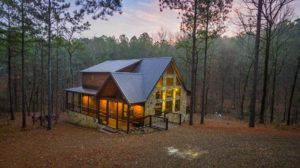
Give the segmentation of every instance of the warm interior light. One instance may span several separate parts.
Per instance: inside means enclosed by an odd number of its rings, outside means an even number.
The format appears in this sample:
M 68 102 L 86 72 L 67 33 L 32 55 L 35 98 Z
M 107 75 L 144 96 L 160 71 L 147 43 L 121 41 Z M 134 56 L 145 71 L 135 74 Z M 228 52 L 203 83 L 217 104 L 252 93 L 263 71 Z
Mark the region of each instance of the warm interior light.
M 133 105 L 132 108 L 133 108 L 133 112 L 135 117 L 142 117 L 143 115 L 144 107 L 141 105 Z
M 100 106 L 100 110 L 105 112 L 106 110 L 107 100 L 103 99 L 105 100 L 100 100 L 100 104 L 99 102 Z
M 88 101 L 89 97 L 87 96 L 82 96 L 82 105 L 86 107 L 88 106 Z

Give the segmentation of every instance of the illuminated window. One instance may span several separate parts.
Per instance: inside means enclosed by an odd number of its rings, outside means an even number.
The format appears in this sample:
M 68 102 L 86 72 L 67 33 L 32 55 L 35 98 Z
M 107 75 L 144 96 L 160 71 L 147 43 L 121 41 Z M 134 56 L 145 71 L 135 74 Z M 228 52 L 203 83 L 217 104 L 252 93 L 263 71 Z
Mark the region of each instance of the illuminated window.
M 168 98 L 172 98 L 173 94 L 173 89 L 168 89 L 166 92 L 166 97 Z
M 167 78 L 166 81 L 166 86 L 173 86 L 174 82 L 173 84 L 173 78 Z
M 162 87 L 163 85 L 163 81 L 161 77 L 156 86 L 158 87 Z
M 172 112 L 172 101 L 167 101 L 166 103 L 166 107 L 165 112 Z
M 125 118 L 127 117 L 128 111 L 128 105 L 126 104 L 124 104 L 124 109 L 122 117 Z
M 95 97 L 91 96 L 89 96 L 89 108 L 96 109 L 96 102 Z
M 182 89 L 178 88 L 174 91 L 176 91 L 176 97 L 180 97 L 181 95 L 181 90 Z
M 100 100 L 99 104 L 100 108 L 99 106 L 101 112 L 104 113 L 106 112 L 107 104 L 107 100 Z
M 162 99 L 162 92 L 163 91 L 160 90 L 156 91 L 156 99 Z
M 180 100 L 176 100 L 175 105 L 175 111 L 180 111 Z
M 133 114 L 134 118 L 139 118 L 143 117 L 143 115 L 144 107 L 140 105 L 134 105 L 132 106 L 133 108 Z

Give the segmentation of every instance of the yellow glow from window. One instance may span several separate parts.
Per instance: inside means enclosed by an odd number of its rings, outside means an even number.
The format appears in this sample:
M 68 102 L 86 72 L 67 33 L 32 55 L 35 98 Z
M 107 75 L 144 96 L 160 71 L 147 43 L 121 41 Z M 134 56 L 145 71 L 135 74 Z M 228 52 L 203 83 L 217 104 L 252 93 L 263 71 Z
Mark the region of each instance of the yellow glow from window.
M 100 100 L 99 104 L 101 112 L 102 111 L 106 111 L 107 100 Z
M 166 91 L 163 91 L 162 102 L 162 109 L 163 113 L 165 110 L 165 106 L 166 106 L 165 102 L 166 98 Z
M 87 96 L 82 96 L 82 105 L 86 107 L 88 106 L 88 101 L 89 97 Z
M 140 105 L 133 105 L 132 107 L 134 115 L 134 117 L 143 117 L 143 115 L 144 107 Z

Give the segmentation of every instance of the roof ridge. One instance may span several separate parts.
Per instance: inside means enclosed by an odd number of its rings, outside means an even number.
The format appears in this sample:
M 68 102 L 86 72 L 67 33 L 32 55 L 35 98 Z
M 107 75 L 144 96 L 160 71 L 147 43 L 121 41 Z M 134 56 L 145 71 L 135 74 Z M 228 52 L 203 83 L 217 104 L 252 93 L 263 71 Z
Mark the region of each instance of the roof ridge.
M 125 74 L 138 75 L 144 75 L 144 73 L 134 72 L 110 72 L 113 74 Z

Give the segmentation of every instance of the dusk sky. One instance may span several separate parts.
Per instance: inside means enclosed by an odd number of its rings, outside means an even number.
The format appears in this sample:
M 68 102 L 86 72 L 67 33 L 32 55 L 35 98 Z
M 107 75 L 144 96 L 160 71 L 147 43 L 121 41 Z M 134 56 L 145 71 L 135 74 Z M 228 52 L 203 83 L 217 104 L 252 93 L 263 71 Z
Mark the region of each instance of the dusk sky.
M 124 0 L 122 9 L 123 13 L 121 15 L 117 14 L 111 17 L 108 17 L 108 21 L 98 20 L 92 20 L 90 15 L 85 17 L 90 21 L 91 25 L 90 30 L 84 32 L 79 36 L 91 38 L 95 36 L 102 36 L 102 35 L 119 37 L 119 35 L 124 34 L 130 38 L 135 35 L 138 36 L 142 33 L 145 32 L 149 33 L 149 35 L 155 38 L 156 33 L 162 28 L 168 32 L 175 34 L 180 32 L 180 19 L 178 19 L 178 14 L 174 11 L 166 10 L 160 13 L 159 7 L 158 0 Z M 229 18 L 226 24 L 226 31 L 223 35 L 231 36 L 235 35 L 237 31 L 237 27 L 233 23 L 235 19 L 235 15 L 233 12 L 229 14 Z M 300 17 L 300 0 L 296 0 L 290 5 L 294 10 L 294 18 Z M 234 0 L 233 9 L 239 8 L 240 2 L 242 0 Z

